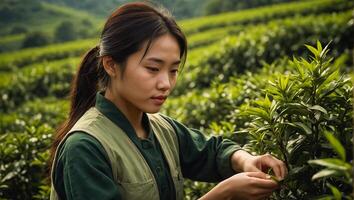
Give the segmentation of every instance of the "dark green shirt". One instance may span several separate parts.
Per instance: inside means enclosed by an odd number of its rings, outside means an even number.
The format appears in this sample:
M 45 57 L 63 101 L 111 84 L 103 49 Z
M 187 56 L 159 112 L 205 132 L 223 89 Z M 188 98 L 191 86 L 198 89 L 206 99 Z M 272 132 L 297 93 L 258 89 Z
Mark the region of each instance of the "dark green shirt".
M 53 182 L 60 199 L 80 200 L 95 199 L 105 200 L 112 199 L 122 199 L 119 185 L 117 185 L 114 181 L 110 164 L 108 157 L 102 145 L 93 137 L 83 132 L 77 132 L 67 138 L 65 142 L 58 151 L 56 166 L 54 173 Z M 208 182 L 218 182 L 229 177 L 235 173 L 231 168 L 230 157 L 233 152 L 241 148 L 232 141 L 213 136 L 208 139 L 198 130 L 187 128 L 182 124 L 166 116 L 162 115 L 172 126 L 175 130 L 179 143 L 181 168 L 183 176 L 192 180 Z M 175 199 L 175 191 L 168 164 L 163 154 L 159 143 L 150 127 L 148 117 L 144 112 L 142 122 L 144 127 L 148 134 L 148 138 L 144 139 L 138 138 L 132 126 L 122 112 L 111 102 L 105 98 L 102 94 L 98 93 L 96 97 L 96 103 L 95 107 L 124 131 L 139 149 L 146 160 L 152 171 L 157 182 L 161 199 Z

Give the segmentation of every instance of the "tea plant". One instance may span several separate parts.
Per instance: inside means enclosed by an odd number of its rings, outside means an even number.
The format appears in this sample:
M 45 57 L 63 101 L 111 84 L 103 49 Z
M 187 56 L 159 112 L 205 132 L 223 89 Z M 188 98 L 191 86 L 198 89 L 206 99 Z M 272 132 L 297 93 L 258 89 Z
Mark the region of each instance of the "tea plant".
M 293 64 L 294 70 L 285 75 L 281 76 L 270 84 L 264 91 L 268 94 L 262 99 L 253 101 L 251 106 L 244 111 L 243 114 L 252 116 L 253 120 L 246 130 L 249 134 L 250 140 L 246 147 L 251 151 L 259 154 L 270 153 L 284 160 L 289 170 L 289 174 L 282 188 L 273 195 L 273 199 L 306 199 L 321 194 L 326 191 L 326 187 L 323 182 L 314 182 L 310 179 L 316 171 L 314 167 L 310 166 L 307 162 L 310 160 L 334 156 L 331 150 L 326 144 L 326 139 L 323 133 L 329 130 L 344 144 L 346 155 L 351 155 L 352 121 L 352 107 L 351 100 L 353 88 L 350 79 L 340 73 L 340 69 L 341 61 L 333 62 L 333 58 L 327 58 L 328 48 L 328 44 L 325 48 L 317 41 L 317 48 L 306 45 L 312 55 L 309 60 L 303 58 L 299 59 L 293 58 Z M 353 156 L 347 156 L 347 161 L 351 160 Z
M 218 47 L 211 46 L 211 49 L 205 49 L 203 57 L 199 62 L 187 62 L 188 73 L 183 74 L 182 78 L 176 87 L 174 93 L 178 95 L 183 94 L 186 90 L 206 88 L 209 87 L 211 82 L 216 81 L 228 82 L 229 78 L 233 77 L 248 71 L 254 71 L 261 67 L 262 61 L 271 62 L 283 56 L 289 56 L 295 53 L 298 55 L 304 54 L 302 44 L 319 39 L 328 42 L 332 38 L 337 50 L 332 52 L 333 56 L 338 56 L 343 53 L 344 49 L 351 49 L 353 38 L 350 36 L 354 34 L 352 26 L 348 22 L 352 17 L 352 10 L 337 13 L 299 17 L 294 17 L 283 19 L 273 20 L 267 23 L 252 27 L 235 35 L 231 35 L 220 42 Z
M 53 134 L 54 129 L 46 125 L 40 125 L 40 120 L 35 123 L 27 126 L 25 131 L 22 133 L 12 133 L 2 134 L 0 138 L 0 197 L 7 199 L 21 199 L 25 200 L 30 199 L 35 195 L 40 199 L 40 195 L 39 190 L 43 193 L 48 193 L 48 180 L 45 179 L 48 172 L 47 161 L 49 157 L 49 150 L 48 148 L 51 142 L 52 132 Z M 47 196 L 42 198 L 47 200 Z
M 334 200 L 349 199 L 353 199 L 354 196 L 349 195 L 351 190 L 353 177 L 352 170 L 352 164 L 346 161 L 346 154 L 345 149 L 342 144 L 337 140 L 333 134 L 329 132 L 324 132 L 325 136 L 331 145 L 331 146 L 337 154 L 337 158 L 328 158 L 313 160 L 308 161 L 309 164 L 317 165 L 327 167 L 313 175 L 312 180 L 320 179 L 324 179 L 324 181 L 330 190 L 332 194 L 323 195 L 318 199 L 323 200 Z
M 236 25 L 255 24 L 268 21 L 276 18 L 280 18 L 292 16 L 297 15 L 304 16 L 310 14 L 318 14 L 326 12 L 333 12 L 353 7 L 353 2 L 342 0 L 309 0 L 307 1 L 296 1 L 288 3 L 278 4 L 263 7 L 254 9 L 249 9 L 238 12 L 233 12 L 211 16 L 205 17 L 200 17 L 195 19 L 182 21 L 180 22 L 184 32 L 188 35 L 193 33 L 202 31 L 218 27 L 224 27 L 232 25 Z

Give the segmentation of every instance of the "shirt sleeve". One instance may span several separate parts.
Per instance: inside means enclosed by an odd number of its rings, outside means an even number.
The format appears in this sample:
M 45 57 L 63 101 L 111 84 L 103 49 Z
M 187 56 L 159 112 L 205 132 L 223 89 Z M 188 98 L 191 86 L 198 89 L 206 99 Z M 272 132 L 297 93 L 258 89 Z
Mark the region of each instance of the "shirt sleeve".
M 56 166 L 54 173 L 54 177 L 53 182 L 60 199 L 75 200 L 83 200 L 98 199 L 105 200 L 122 199 L 119 186 L 114 181 L 110 164 L 108 157 L 102 145 L 93 137 L 83 132 L 77 132 L 68 137 L 61 149 L 60 149 Z
M 236 151 L 242 149 L 238 144 L 228 139 L 224 139 L 220 136 L 212 136 L 208 138 L 198 130 L 189 128 L 179 122 L 164 115 L 160 115 L 163 117 L 169 122 L 175 130 L 179 141 L 179 153 L 182 171 L 184 177 L 197 181 L 212 182 L 219 182 L 237 173 L 232 169 L 230 157 Z

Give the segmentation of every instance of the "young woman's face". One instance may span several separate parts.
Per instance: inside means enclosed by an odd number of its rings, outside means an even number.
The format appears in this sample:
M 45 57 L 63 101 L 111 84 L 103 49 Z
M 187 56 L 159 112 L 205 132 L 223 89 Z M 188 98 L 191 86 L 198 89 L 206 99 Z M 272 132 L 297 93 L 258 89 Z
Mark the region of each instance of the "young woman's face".
M 142 60 L 142 58 L 146 49 L 147 41 L 139 51 L 131 55 L 127 58 L 125 71 L 121 77 L 119 67 L 116 67 L 120 73 L 111 80 L 113 92 L 118 100 L 130 107 L 132 106 L 144 112 L 151 113 L 155 113 L 159 111 L 162 105 L 175 86 L 177 78 L 177 74 L 180 62 L 180 49 L 177 41 L 171 34 L 165 34 L 153 40 L 146 54 Z

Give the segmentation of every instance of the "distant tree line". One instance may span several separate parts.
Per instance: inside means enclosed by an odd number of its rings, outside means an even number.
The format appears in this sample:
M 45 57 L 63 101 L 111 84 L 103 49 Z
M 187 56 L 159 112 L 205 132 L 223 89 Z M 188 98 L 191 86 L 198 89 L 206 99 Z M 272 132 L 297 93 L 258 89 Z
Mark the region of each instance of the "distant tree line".
M 292 1 L 290 0 L 207 0 L 204 5 L 204 15 L 209 15 L 214 14 L 231 11 L 240 10 L 244 9 L 257 7 L 272 4 L 286 2 Z
M 29 27 L 25 24 L 21 23 L 29 19 L 33 19 L 34 14 L 39 18 L 43 12 L 46 12 L 42 5 L 40 0 L 4 0 L 0 2 L 0 26 L 6 27 L 8 25 L 12 25 L 12 28 L 5 34 L 25 34 L 21 47 L 23 48 L 47 45 L 51 43 L 62 42 L 83 38 L 92 37 L 97 34 L 91 21 L 87 19 L 80 21 L 71 21 L 65 20 L 56 26 L 54 31 L 47 30 L 43 31 L 31 31 Z M 197 16 L 210 15 L 225 12 L 250 8 L 289 1 L 291 0 L 152 0 L 150 1 L 158 6 L 161 5 L 165 7 L 178 19 L 188 18 Z M 76 1 L 66 0 L 41 0 L 58 5 L 66 6 L 87 11 L 93 14 L 93 17 L 100 15 L 102 16 L 107 15 L 118 6 L 124 3 L 134 1 L 136 0 L 101 0 L 99 3 L 95 0 Z M 54 32 L 51 34 L 47 33 L 49 32 Z
M 15 0 L 17 1 L 11 0 L 1 0 L 0 3 L 0 25 L 4 25 L 12 23 L 16 21 L 19 21 L 24 20 L 30 16 L 33 16 L 33 12 L 34 13 L 41 10 L 43 8 L 38 0 Z
M 149 0 L 153 3 L 162 5 L 170 10 L 177 19 L 189 18 L 191 17 L 207 15 L 230 11 L 251 8 L 271 4 L 290 1 L 291 0 Z M 102 16 L 106 16 L 118 6 L 124 3 L 129 2 L 134 2 L 137 0 L 101 0 L 99 3 L 95 0 L 76 1 L 68 0 L 45 0 L 48 2 L 71 7 L 78 9 L 85 10 Z
M 79 39 L 93 37 L 95 33 L 94 31 L 93 24 L 88 20 L 85 19 L 80 22 L 80 24 L 71 22 L 66 20 L 61 22 L 56 28 L 53 34 L 54 35 L 49 35 L 49 34 L 42 31 L 38 31 L 27 33 L 23 41 L 22 47 L 25 48 L 31 47 L 42 46 L 52 43 L 63 42 Z

